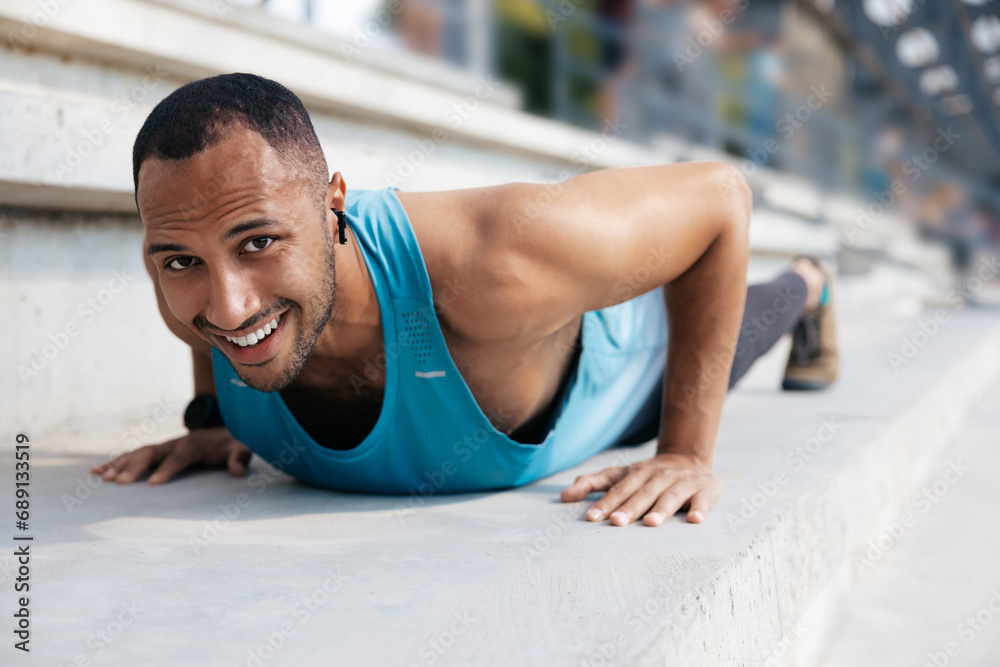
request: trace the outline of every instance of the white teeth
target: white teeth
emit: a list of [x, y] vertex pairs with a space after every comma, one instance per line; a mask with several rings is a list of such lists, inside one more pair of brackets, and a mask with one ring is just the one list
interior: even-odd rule
[[224, 336], [227, 340], [242, 347], [252, 346], [257, 344], [277, 328], [278, 323], [280, 319], [280, 315], [260, 329], [243, 337], [236, 337]]

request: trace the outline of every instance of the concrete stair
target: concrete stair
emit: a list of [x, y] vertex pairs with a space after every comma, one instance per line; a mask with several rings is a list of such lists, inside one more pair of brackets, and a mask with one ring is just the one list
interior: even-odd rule
[[1000, 465], [996, 434], [1000, 428], [1000, 386], [996, 386], [949, 453], [949, 459], [960, 463], [964, 474], [951, 473], [946, 480], [936, 480], [911, 497], [908, 510], [916, 520], [879, 559], [877, 568], [866, 568], [847, 600], [842, 624], [819, 663], [820, 667], [850, 667], [869, 664], [887, 667], [933, 666], [996, 667], [1000, 653], [1000, 573], [995, 563], [1000, 545], [1000, 524], [995, 519], [1000, 506], [1000, 489], [994, 477]]
[[[180, 432], [178, 414], [159, 423], [122, 424], [112, 431], [52, 435], [33, 442], [33, 661], [66, 666], [81, 656], [107, 664], [306, 665], [798, 665], [814, 665], [842, 625], [846, 600], [882, 563], [858, 569], [874, 542], [890, 552], [897, 538], [886, 532], [911, 506], [913, 494], [946, 475], [954, 437], [1000, 376], [1000, 315], [971, 309], [952, 313], [907, 362], [893, 368], [888, 356], [916, 338], [933, 314], [894, 319], [846, 303], [842, 315], [842, 380], [823, 394], [788, 394], [777, 389], [787, 345], [778, 345], [734, 390], [726, 407], [716, 466], [726, 491], [705, 525], [689, 525], [677, 517], [661, 527], [595, 525], [580, 519], [589, 503], [561, 504], [557, 494], [579, 474], [650, 456], [654, 443], [606, 452], [585, 464], [523, 488], [504, 492], [418, 498], [338, 494], [306, 487], [253, 461], [250, 478], [236, 479], [223, 472], [193, 473], [162, 487], [106, 485], [86, 474], [89, 464], [120, 448], [128, 429], [138, 429], [144, 441], [159, 442]], [[11, 498], [12, 461], [3, 457], [0, 492]], [[13, 557], [4, 560], [4, 588], [11, 584]]]

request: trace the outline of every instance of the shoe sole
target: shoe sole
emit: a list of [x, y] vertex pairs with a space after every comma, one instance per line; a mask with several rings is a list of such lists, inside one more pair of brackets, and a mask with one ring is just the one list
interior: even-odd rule
[[827, 388], [831, 383], [819, 381], [812, 381], [789, 379], [787, 378], [782, 381], [782, 389], [792, 391], [813, 391]]

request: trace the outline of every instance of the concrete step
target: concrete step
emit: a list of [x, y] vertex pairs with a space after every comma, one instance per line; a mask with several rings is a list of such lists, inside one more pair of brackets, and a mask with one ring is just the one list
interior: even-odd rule
[[[45, 665], [94, 664], [303, 665], [704, 665], [815, 664], [840, 623], [844, 600], [861, 579], [854, 562], [908, 506], [915, 491], [943, 475], [954, 436], [1000, 375], [1000, 318], [967, 307], [933, 328], [934, 313], [899, 320], [851, 309], [841, 324], [844, 357], [841, 382], [822, 394], [785, 394], [778, 389], [785, 347], [779, 346], [746, 377], [727, 402], [716, 468], [725, 485], [724, 497], [701, 526], [675, 518], [659, 528], [591, 524], [580, 519], [589, 503], [561, 504], [557, 495], [576, 475], [650, 456], [654, 443], [609, 451], [582, 465], [520, 489], [505, 492], [409, 498], [340, 494], [309, 488], [253, 462], [251, 477], [236, 479], [223, 472], [194, 473], [162, 487], [105, 485], [87, 475], [88, 464], [119, 448], [130, 427], [152, 442], [177, 433], [177, 423], [123, 424], [109, 432], [47, 436], [33, 443], [32, 510], [32, 661]], [[12, 498], [13, 457], [0, 462], [0, 495]], [[9, 590], [15, 564], [11, 555], [4, 556], [1, 586]]]
[[995, 667], [1000, 661], [1000, 572], [996, 559], [1000, 548], [1000, 487], [995, 478], [1000, 466], [1000, 448], [996, 447], [1000, 421], [1000, 385], [994, 389], [948, 453], [948, 461], [956, 463], [960, 473], [943, 468], [936, 479], [912, 495], [900, 517], [857, 564], [862, 580], [852, 593], [837, 633], [820, 666], [825, 667], [911, 667], [917, 665], [968, 667]]

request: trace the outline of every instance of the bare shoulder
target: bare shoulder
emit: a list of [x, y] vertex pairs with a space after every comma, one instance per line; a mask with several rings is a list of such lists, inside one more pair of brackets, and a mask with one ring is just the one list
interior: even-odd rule
[[439, 318], [454, 334], [480, 342], [543, 338], [567, 322], [568, 317], [550, 317], [544, 303], [546, 292], [543, 277], [525, 257], [523, 250], [525, 238], [516, 236], [517, 212], [524, 193], [524, 183], [510, 183], [495, 186], [431, 192], [397, 192], [416, 234], [430, 279]]
[[602, 170], [581, 174], [555, 184], [516, 182], [490, 187], [423, 193], [399, 193], [419, 241], [441, 316], [454, 330], [481, 341], [542, 339], [586, 312], [617, 304], [670, 282], [693, 264], [721, 224], [749, 218], [750, 192], [743, 175], [729, 163], [707, 161]]

